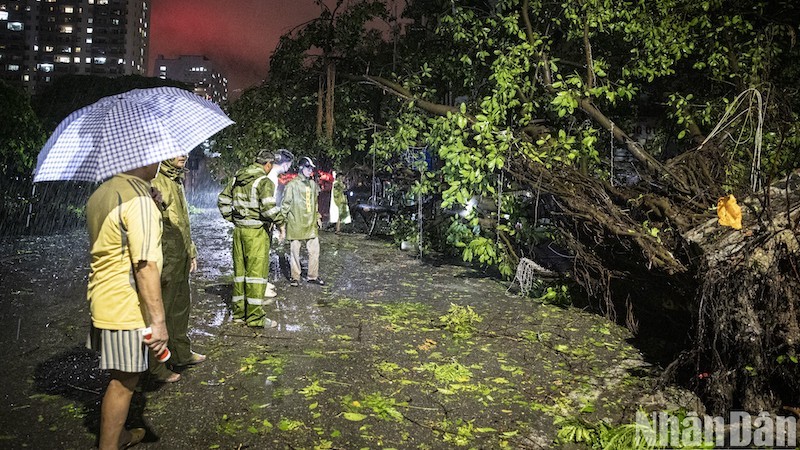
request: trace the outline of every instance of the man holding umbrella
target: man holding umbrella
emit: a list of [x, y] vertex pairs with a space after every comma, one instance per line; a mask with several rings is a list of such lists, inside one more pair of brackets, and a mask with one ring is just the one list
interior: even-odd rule
[[[125, 432], [124, 427], [131, 399], [141, 373], [148, 369], [148, 355], [143, 342], [156, 354], [160, 354], [166, 349], [168, 337], [161, 295], [160, 273], [162, 265], [161, 230], [161, 215], [151, 196], [150, 182], [158, 172], [159, 163], [155, 163], [116, 175], [101, 185], [87, 201], [86, 211], [92, 258], [87, 294], [90, 304], [92, 324], [88, 346], [100, 352], [100, 368], [110, 371], [111, 378], [102, 402], [99, 449], [115, 449], [134, 445], [143, 439], [145, 430], [140, 428]], [[144, 331], [145, 325], [151, 328], [150, 338], [146, 340]]]
[[162, 236], [161, 214], [153, 199], [150, 182], [158, 172], [160, 162], [186, 153], [232, 122], [217, 105], [190, 92], [171, 87], [134, 90], [106, 97], [72, 113], [60, 123], [39, 154], [33, 182], [66, 180], [104, 182], [90, 197], [85, 208], [91, 248], [91, 260], [87, 294], [90, 305], [92, 323], [87, 346], [100, 351], [100, 368], [110, 372], [110, 381], [102, 401], [99, 443], [100, 450], [129, 448], [142, 440], [146, 431], [140, 428], [128, 431], [124, 429], [132, 395], [142, 372], [148, 369], [148, 349], [157, 355], [166, 354], [168, 338], [161, 290]]

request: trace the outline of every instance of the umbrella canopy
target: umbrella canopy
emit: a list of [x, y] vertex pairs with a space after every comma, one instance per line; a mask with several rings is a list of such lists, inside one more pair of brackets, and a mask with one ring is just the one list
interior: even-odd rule
[[175, 87], [160, 87], [148, 89], [137, 89], [121, 94], [105, 97], [93, 104], [73, 112], [61, 122], [40, 152], [34, 174], [34, 182], [64, 180], [99, 182], [116, 174], [185, 154], [220, 130], [233, 123], [217, 105], [190, 92]]

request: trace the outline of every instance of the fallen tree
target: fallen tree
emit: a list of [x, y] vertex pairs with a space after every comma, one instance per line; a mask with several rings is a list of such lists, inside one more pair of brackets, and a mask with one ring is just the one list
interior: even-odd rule
[[[404, 16], [412, 25], [383, 48], [373, 39], [341, 39], [336, 42], [336, 126], [328, 159], [338, 161], [353, 142], [351, 167], [368, 162], [368, 172], [392, 174], [412, 195], [439, 199], [443, 209], [460, 210], [477, 198], [490, 205], [453, 219], [447, 235], [437, 237], [461, 250], [466, 260], [496, 268], [510, 277], [520, 259], [534, 257], [541, 235], [555, 242], [566, 254], [568, 282], [607, 315], [641, 332], [669, 333], [669, 340], [686, 336], [685, 351], [666, 374], [699, 390], [715, 413], [740, 406], [754, 411], [800, 402], [794, 383], [797, 367], [795, 327], [797, 306], [793, 216], [779, 217], [794, 208], [794, 191], [773, 183], [800, 168], [800, 99], [797, 88], [797, 8], [793, 2], [748, 0], [734, 4], [717, 0], [645, 2], [632, 0], [613, 3], [595, 0], [557, 4], [534, 0], [409, 0]], [[314, 129], [312, 106], [319, 106], [319, 59], [308, 49], [326, 44], [302, 34], [281, 40], [270, 82], [244, 96], [231, 110], [242, 128], [229, 130], [234, 159], [260, 145], [314, 146], [296, 139]], [[716, 224], [716, 202], [729, 194], [744, 200], [744, 233]], [[433, 163], [402, 167], [414, 176], [398, 177], [398, 163], [410, 148], [422, 148], [435, 155]], [[631, 156], [630, 177], [622, 178], [615, 166], [617, 152]], [[632, 131], [649, 117], [657, 131], [647, 136]], [[356, 26], [339, 28], [346, 36], [368, 36]], [[276, 112], [267, 119], [249, 114], [251, 110]], [[426, 218], [425, 224], [440, 226], [444, 220]], [[756, 270], [756, 259], [771, 269]], [[782, 194], [787, 208], [776, 208]]]
[[[568, 276], [608, 315], [636, 329], [641, 315], [656, 317], [647, 324], [667, 323], [672, 315], [681, 329], [694, 329], [688, 351], [671, 364], [666, 374], [699, 390], [715, 413], [741, 407], [756, 412], [800, 401], [797, 387], [798, 304], [797, 242], [794, 192], [778, 183], [767, 189], [768, 181], [796, 167], [796, 159], [785, 156], [798, 149], [794, 91], [772, 91], [765, 103], [760, 90], [748, 86], [780, 67], [778, 56], [745, 70], [742, 60], [752, 62], [764, 35], [781, 36], [781, 23], [746, 15], [747, 8], [729, 9], [721, 4], [681, 5], [686, 22], [667, 5], [626, 4], [612, 10], [592, 1], [570, 6], [560, 15], [541, 2], [502, 2], [492, 9], [465, 6], [442, 19], [439, 30], [451, 34], [456, 49], [462, 51], [464, 85], [481, 84], [480, 96], [459, 106], [435, 101], [435, 95], [418, 77], [396, 80], [367, 74], [355, 77], [424, 112], [427, 119], [411, 118], [406, 109], [377, 137], [374, 151], [424, 144], [437, 148], [443, 164], [436, 174], [445, 181], [422, 188], [440, 190], [444, 205], [465, 204], [472, 195], [494, 198], [499, 210], [471, 220], [482, 228], [465, 247], [470, 257], [498, 264], [508, 275], [520, 258], [532, 252], [522, 234], [546, 214], [560, 245], [568, 250], [572, 265]], [[635, 116], [620, 111], [618, 98], [631, 99], [642, 91], [670, 98], [660, 108], [661, 124], [676, 123], [679, 141], [671, 150], [647, 148], [625, 131]], [[635, 158], [638, 182], [625, 184], [613, 176], [613, 159], [597, 152], [603, 134]], [[714, 205], [731, 191], [745, 200], [744, 233], [718, 225]], [[734, 80], [730, 85], [707, 80], [695, 86], [653, 86], [653, 79], [687, 82], [676, 70], [701, 67]], [[515, 204], [503, 195], [503, 189], [532, 192], [536, 201]], [[748, 24], [704, 32], [700, 29], [717, 23], [716, 14]], [[737, 55], [718, 46], [720, 36], [740, 47]], [[584, 65], [567, 62], [575, 54], [586, 56]], [[721, 57], [727, 63], [724, 69], [707, 66]], [[628, 33], [647, 34], [644, 46]], [[625, 52], [638, 54], [642, 60], [625, 60]], [[772, 13], [791, 7], [781, 3]]]

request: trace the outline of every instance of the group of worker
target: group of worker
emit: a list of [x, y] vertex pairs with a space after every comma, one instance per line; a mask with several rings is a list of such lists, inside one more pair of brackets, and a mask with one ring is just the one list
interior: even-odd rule
[[[205, 355], [192, 351], [188, 331], [190, 300], [189, 274], [197, 268], [197, 250], [191, 238], [188, 206], [183, 185], [187, 159], [185, 155], [117, 174], [99, 186], [87, 202], [86, 210], [92, 257], [87, 293], [90, 304], [92, 324], [87, 342], [88, 347], [100, 352], [100, 368], [109, 371], [111, 378], [101, 406], [100, 449], [129, 448], [142, 440], [146, 431], [141, 428], [126, 430], [124, 426], [133, 393], [143, 372], [149, 371], [151, 378], [159, 382], [172, 383], [181, 380], [181, 368], [201, 363], [207, 359]], [[290, 240], [290, 286], [299, 286], [301, 279], [300, 249], [305, 244], [309, 260], [305, 281], [311, 284], [324, 285], [319, 276], [319, 245], [318, 232], [321, 222], [318, 206], [319, 187], [313, 177], [315, 165], [309, 157], [298, 160], [298, 175], [280, 190], [279, 176], [289, 170], [295, 158], [289, 150], [281, 149], [276, 151], [260, 150], [252, 164], [238, 171], [219, 196], [218, 205], [223, 217], [233, 223], [233, 260], [234, 278], [232, 304], [234, 321], [253, 327], [276, 327], [278, 322], [265, 316], [264, 306], [274, 302], [275, 288], [268, 281], [270, 243], [274, 232], [280, 242]]]
[[296, 287], [300, 285], [302, 268], [300, 258], [301, 247], [304, 243], [308, 253], [308, 263], [306, 281], [311, 284], [324, 285], [324, 281], [319, 278], [319, 258], [320, 250], [318, 231], [321, 225], [321, 216], [318, 210], [319, 187], [313, 176], [315, 165], [309, 156], [299, 159], [297, 176], [280, 189], [279, 176], [288, 171], [294, 160], [294, 155], [286, 149], [271, 151], [266, 149], [258, 151], [253, 163], [237, 172], [219, 195], [218, 206], [223, 217], [234, 224], [232, 253], [234, 274], [232, 300], [233, 321], [252, 327], [277, 327], [277, 321], [267, 317], [264, 307], [274, 303], [275, 287], [269, 281], [270, 259], [269, 255], [272, 238], [275, 233], [279, 242], [290, 241], [290, 286]]

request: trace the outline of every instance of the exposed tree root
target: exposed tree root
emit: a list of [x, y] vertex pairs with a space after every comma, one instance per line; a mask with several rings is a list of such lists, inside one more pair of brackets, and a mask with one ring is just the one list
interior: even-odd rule
[[[771, 211], [764, 211], [771, 220], [758, 222], [751, 214], [742, 231], [724, 231], [712, 221], [692, 231], [688, 237], [704, 250], [703, 281], [699, 294], [695, 360], [697, 372], [710, 374], [700, 386], [711, 408], [717, 412], [740, 408], [751, 411], [776, 410], [780, 405], [779, 401], [797, 403], [800, 399], [799, 370], [800, 321], [797, 304], [800, 300], [800, 243], [795, 225], [800, 215], [800, 174], [796, 174], [769, 188], [768, 197]], [[745, 200], [756, 211], [764, 205]]]

